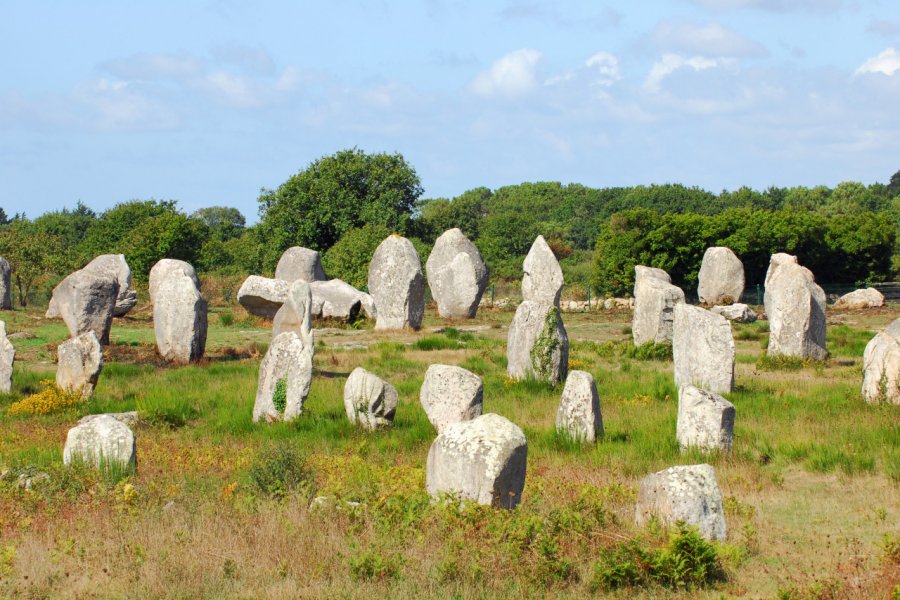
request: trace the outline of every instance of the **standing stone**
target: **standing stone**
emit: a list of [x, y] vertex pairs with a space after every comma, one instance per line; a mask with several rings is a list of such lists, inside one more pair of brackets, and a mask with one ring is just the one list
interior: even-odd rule
[[275, 337], [260, 365], [258, 387], [253, 413], [253, 422], [263, 420], [270, 422], [281, 420], [287, 421], [292, 420], [302, 413], [303, 405], [310, 389], [313, 370], [312, 362], [313, 356], [312, 336], [304, 340], [291, 330]]
[[595, 443], [598, 437], [603, 437], [603, 426], [599, 398], [596, 385], [592, 375], [584, 371], [575, 370], [568, 373], [556, 419], [556, 430], [569, 436], [574, 440], [590, 443]]
[[436, 497], [444, 493], [457, 495], [460, 499], [473, 501], [479, 504], [511, 509], [519, 504], [526, 477], [527, 441], [521, 429], [504, 417], [491, 413], [466, 421], [451, 424], [434, 441], [429, 451], [426, 467], [426, 488], [428, 493]]
[[366, 429], [372, 431], [392, 424], [399, 401], [399, 396], [395, 387], [362, 368], [358, 366], [349, 376], [344, 387], [344, 404], [347, 415], [351, 423], [357, 424]]
[[509, 329], [507, 342], [508, 374], [512, 379], [522, 379], [530, 377], [552, 383], [558, 383], [564, 380], [567, 374], [569, 345], [567, 333], [559, 309], [551, 304], [541, 304], [531, 301], [524, 301], [519, 305]]
[[467, 370], [457, 366], [434, 364], [427, 369], [420, 392], [420, 401], [430, 422], [440, 434], [452, 423], [474, 419], [482, 414], [483, 396], [483, 384], [481, 378]]
[[[52, 300], [54, 305], [52, 309], [62, 317], [68, 328], [72, 337], [76, 337], [88, 331], [94, 331], [102, 345], [108, 344], [111, 323], [119, 292], [119, 282], [113, 274], [96, 272], [82, 269], [71, 273], [54, 288]], [[52, 310], [48, 309], [48, 316]]]
[[269, 319], [273, 319], [278, 310], [285, 301], [289, 292], [290, 284], [285, 281], [251, 275], [243, 283], [238, 292], [238, 301], [249, 313]]
[[835, 302], [834, 307], [845, 309], [859, 309], [876, 308], [884, 306], [885, 299], [882, 293], [874, 288], [866, 288], [862, 289], [858, 289], [842, 296]]
[[709, 306], [722, 305], [729, 305], [740, 301], [745, 285], [744, 267], [741, 261], [732, 250], [726, 247], [710, 247], [705, 251], [698, 277], [699, 281], [698, 293], [700, 302]]
[[169, 277], [172, 273], [179, 273], [191, 279], [198, 290], [201, 289], [200, 282], [192, 265], [182, 260], [164, 258], [155, 263], [151, 269], [149, 275], [149, 291], [151, 303], [155, 303], [155, 296], [160, 284]]
[[96, 386], [103, 366], [103, 359], [102, 348], [93, 330], [66, 341], [60, 344], [57, 349], [58, 361], [56, 380], [57, 386], [70, 392], [80, 391], [82, 399], [87, 399], [91, 397]]
[[775, 253], [770, 258], [770, 264], [767, 270], [764, 282], [764, 287], [768, 287], [771, 278], [780, 266], [790, 264], [799, 264], [797, 257], [786, 253]]
[[674, 306], [685, 302], [684, 294], [681, 289], [671, 284], [671, 279], [664, 270], [639, 265], [635, 266], [636, 276], [634, 294], [635, 300], [632, 327], [633, 340], [636, 347], [648, 342], [659, 343], [671, 342], [673, 337]]
[[714, 306], [710, 308], [711, 312], [721, 315], [730, 321], [745, 323], [755, 322], [758, 318], [754, 310], [748, 305], [740, 303], [724, 306]]
[[654, 515], [664, 526], [672, 526], [679, 520], [697, 528], [702, 537], [712, 540], [724, 540], [726, 536], [726, 527], [724, 515], [722, 495], [717, 482], [714, 468], [707, 464], [686, 466], [676, 466], [647, 476], [640, 483], [635, 514], [636, 523], [643, 527]]
[[304, 247], [290, 247], [283, 253], [276, 267], [275, 278], [290, 283], [297, 281], [311, 282], [316, 281], [325, 281], [327, 278], [322, 267], [319, 252]]
[[730, 451], [732, 447], [735, 412], [735, 406], [720, 396], [693, 386], [687, 385], [679, 388], [678, 399], [677, 438], [681, 448], [696, 447], [705, 450], [717, 450]]
[[98, 256], [86, 265], [82, 270], [115, 277], [119, 285], [119, 290], [113, 312], [113, 317], [121, 317], [128, 313], [137, 303], [137, 292], [131, 288], [132, 278], [131, 270], [122, 254], [106, 254]]
[[316, 281], [309, 284], [312, 296], [312, 314], [317, 318], [324, 318], [347, 322], [355, 321], [364, 307], [364, 302], [367, 295], [340, 279], [333, 279], [329, 281]]
[[0, 310], [12, 310], [11, 291], [11, 268], [6, 258], [0, 257]]
[[16, 352], [14, 347], [7, 337], [5, 322], [0, 320], [0, 393], [10, 393], [12, 389], [12, 380], [14, 361]]
[[764, 301], [770, 329], [768, 351], [769, 355], [784, 355], [804, 359], [823, 360], [826, 356], [826, 320], [825, 315], [826, 297], [822, 288], [815, 284], [813, 274], [797, 263], [794, 256], [775, 254], [772, 258], [767, 275]]
[[63, 452], [63, 462], [67, 465], [77, 462], [96, 467], [116, 465], [129, 470], [136, 469], [136, 454], [134, 434], [128, 426], [119, 420], [109, 415], [95, 415], [91, 419], [72, 428], [68, 432]]
[[207, 335], [207, 303], [192, 279], [178, 271], [173, 271], [160, 282], [156, 291], [153, 304], [154, 328], [158, 350], [163, 359], [179, 364], [199, 361], [204, 354]]
[[874, 403], [886, 402], [900, 405], [900, 317], [879, 333], [866, 345], [863, 358], [864, 376], [862, 392], [864, 398], [867, 402]]
[[311, 318], [312, 296], [309, 283], [298, 280], [291, 284], [287, 299], [277, 312], [273, 320], [272, 333], [273, 338], [287, 331], [293, 331], [302, 339], [310, 338], [312, 327]]
[[391, 235], [378, 246], [369, 265], [368, 280], [368, 288], [374, 300], [377, 313], [375, 329], [399, 329], [409, 327], [415, 329], [420, 328], [424, 312], [424, 280], [419, 256], [411, 242], [400, 235]]
[[533, 243], [524, 261], [523, 266], [522, 294], [525, 301], [531, 301], [541, 304], [551, 304], [558, 307], [561, 293], [564, 282], [562, 270], [555, 256], [543, 236], [539, 235]]
[[456, 227], [445, 232], [437, 239], [426, 263], [427, 282], [437, 303], [439, 315], [446, 318], [474, 318], [480, 301], [488, 281], [488, 269], [475, 245]]
[[716, 393], [727, 393], [732, 391], [734, 382], [735, 346], [730, 324], [726, 318], [702, 308], [681, 303], [675, 306], [674, 315], [673, 348], [674, 377], [676, 386], [694, 385]]

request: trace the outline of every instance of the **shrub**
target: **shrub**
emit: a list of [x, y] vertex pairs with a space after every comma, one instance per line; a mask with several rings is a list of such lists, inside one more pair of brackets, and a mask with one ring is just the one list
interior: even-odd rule
[[671, 343], [661, 343], [648, 342], [636, 347], [630, 347], [627, 352], [627, 357], [639, 360], [650, 360], [665, 361], [673, 359], [673, 352]]
[[287, 391], [287, 378], [283, 377], [277, 381], [273, 393], [273, 403], [276, 410], [280, 413], [284, 413], [286, 407], [287, 397], [286, 399]]
[[41, 384], [45, 388], [37, 393], [11, 404], [8, 410], [8, 415], [41, 415], [56, 412], [77, 406], [83, 402], [80, 392], [69, 392], [59, 387], [52, 380], [41, 380]]
[[769, 371], [781, 370], [794, 371], [812, 365], [813, 361], [791, 356], [781, 355], [769, 355], [768, 352], [764, 352], [757, 361], [756, 366], [757, 369]]
[[249, 470], [249, 476], [252, 483], [258, 491], [276, 497], [282, 497], [294, 492], [304, 493], [308, 496], [312, 494], [314, 487], [314, 476], [307, 464], [307, 456], [291, 441], [281, 441], [262, 449], [256, 456]]

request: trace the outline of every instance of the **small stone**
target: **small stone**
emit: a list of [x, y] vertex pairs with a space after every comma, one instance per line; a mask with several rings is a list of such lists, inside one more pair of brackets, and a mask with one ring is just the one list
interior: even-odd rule
[[378, 246], [369, 265], [368, 280], [368, 288], [374, 300], [377, 314], [375, 329], [399, 329], [406, 328], [419, 329], [424, 315], [424, 282], [419, 255], [410, 241], [400, 235], [391, 235]]
[[60, 344], [57, 349], [58, 361], [56, 379], [57, 386], [67, 391], [72, 392], [80, 391], [81, 397], [86, 400], [91, 397], [96, 386], [103, 367], [103, 359], [102, 348], [94, 332], [88, 332]]
[[684, 294], [681, 289], [671, 284], [669, 275], [664, 270], [638, 265], [635, 266], [636, 278], [634, 292], [634, 311], [632, 323], [632, 333], [635, 346], [640, 346], [648, 342], [660, 344], [673, 341], [674, 306], [685, 302]]
[[[312, 336], [303, 341], [294, 331], [288, 331], [277, 336], [273, 339], [265, 356], [260, 365], [258, 387], [253, 413], [253, 422], [263, 420], [270, 422], [281, 420], [290, 421], [302, 414], [303, 405], [309, 393], [313, 370], [312, 361], [313, 355]], [[284, 380], [285, 397], [284, 407], [276, 406], [275, 392], [280, 380]]]
[[378, 428], [391, 425], [399, 402], [399, 396], [397, 390], [390, 384], [362, 368], [358, 366], [349, 376], [344, 387], [344, 404], [347, 415], [351, 423], [357, 424], [368, 430], [372, 431]]
[[136, 469], [136, 455], [134, 434], [129, 427], [120, 421], [108, 415], [95, 415], [94, 418], [69, 430], [63, 453], [64, 464], [69, 465], [76, 461], [95, 466], [118, 464], [121, 468]]
[[426, 488], [428, 493], [436, 497], [442, 494], [454, 494], [464, 500], [471, 500], [479, 504], [511, 509], [519, 504], [525, 482], [527, 462], [527, 441], [521, 429], [504, 417], [494, 414], [486, 414], [469, 421], [464, 421], [451, 424], [436, 438], [429, 450], [426, 467]]
[[720, 305], [728, 305], [740, 301], [745, 285], [744, 267], [741, 261], [732, 250], [726, 247], [710, 247], [705, 251], [698, 276], [699, 282], [698, 293], [700, 302], [709, 306]]
[[562, 395], [556, 418], [556, 430], [570, 437], [574, 440], [589, 443], [595, 443], [598, 438], [603, 436], [603, 427], [601, 411], [597, 389], [593, 376], [585, 371], [573, 370], [568, 375]]
[[647, 476], [640, 483], [635, 514], [635, 519], [638, 526], [645, 526], [653, 515], [665, 526], [673, 526], [678, 520], [697, 528], [701, 536], [710, 540], [724, 540], [726, 536], [726, 525], [724, 516], [722, 495], [717, 482], [714, 468], [707, 464], [686, 466], [676, 466]]
[[858, 289], [842, 296], [835, 302], [834, 307], [844, 309], [862, 309], [884, 307], [885, 298], [882, 293], [874, 288], [865, 288], [863, 289]]
[[673, 356], [674, 377], [676, 386], [694, 385], [716, 393], [727, 393], [732, 391], [734, 383], [735, 348], [730, 322], [722, 316], [702, 308], [681, 303], [675, 305], [674, 313]]
[[522, 290], [523, 300], [535, 302], [541, 304], [551, 304], [558, 307], [564, 280], [561, 268], [555, 256], [543, 236], [539, 235], [533, 243], [523, 263], [524, 276], [522, 282]]
[[327, 279], [321, 264], [320, 252], [301, 247], [291, 247], [284, 252], [278, 262], [275, 272], [275, 278], [290, 283], [297, 281], [301, 281], [309, 283], [315, 281], [323, 281]]
[[758, 318], [754, 310], [748, 305], [739, 303], [723, 306], [714, 306], [710, 308], [711, 312], [721, 315], [730, 321], [745, 323], [755, 322]]
[[507, 373], [512, 379], [524, 379], [530, 377], [552, 383], [558, 383], [565, 379], [568, 367], [568, 357], [569, 345], [567, 333], [559, 310], [555, 305], [524, 301], [518, 307], [508, 332], [507, 349], [508, 364]]
[[278, 310], [285, 301], [289, 292], [290, 284], [285, 281], [250, 275], [244, 282], [238, 292], [238, 302], [251, 314], [269, 319], [273, 319]]
[[679, 388], [678, 401], [677, 438], [681, 448], [696, 447], [705, 450], [717, 450], [728, 451], [732, 449], [733, 432], [735, 417], [735, 407], [719, 395], [688, 385]]
[[900, 317], [871, 339], [864, 350], [863, 360], [864, 378], [862, 388], [862, 394], [866, 402], [873, 403], [887, 402], [900, 406]]
[[426, 263], [426, 269], [428, 284], [438, 307], [439, 315], [446, 318], [474, 318], [488, 280], [488, 269], [475, 245], [457, 227], [444, 232], [436, 241]]
[[331, 319], [348, 323], [356, 320], [367, 299], [368, 295], [340, 279], [333, 279], [328, 281], [317, 281], [309, 284], [312, 296], [312, 302], [311, 309], [313, 317]]
[[420, 392], [420, 401], [430, 422], [440, 434], [452, 423], [474, 419], [482, 414], [483, 394], [483, 384], [481, 378], [467, 370], [457, 366], [434, 364], [427, 369]]
[[6, 335], [6, 326], [4, 321], [0, 321], [0, 393], [10, 393], [12, 389], [12, 380], [14, 363], [16, 351], [13, 345], [8, 339]]

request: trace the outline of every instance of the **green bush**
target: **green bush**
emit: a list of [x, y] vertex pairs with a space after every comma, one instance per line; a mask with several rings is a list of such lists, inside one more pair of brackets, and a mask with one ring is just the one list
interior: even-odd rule
[[370, 223], [363, 226], [349, 230], [329, 249], [323, 255], [323, 267], [328, 276], [334, 278], [339, 278], [359, 289], [366, 288], [368, 281], [368, 268], [375, 250], [382, 241], [393, 232], [385, 225]]
[[249, 478], [255, 488], [260, 492], [271, 496], [282, 497], [295, 492], [311, 496], [314, 490], [314, 476], [307, 464], [307, 455], [297, 447], [295, 442], [286, 440], [275, 443], [264, 448], [257, 454], [249, 470]]
[[280, 413], [284, 413], [286, 407], [287, 397], [287, 378], [285, 377], [277, 380], [273, 394], [273, 403], [276, 410]]

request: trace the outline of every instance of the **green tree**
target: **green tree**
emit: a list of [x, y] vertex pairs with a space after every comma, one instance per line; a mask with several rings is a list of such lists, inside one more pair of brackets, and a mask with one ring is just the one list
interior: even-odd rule
[[326, 252], [323, 257], [323, 268], [329, 277], [341, 279], [355, 287], [361, 289], [367, 287], [368, 277], [368, 266], [376, 249], [381, 242], [392, 233], [386, 225], [371, 223], [346, 232], [343, 237]]
[[20, 305], [24, 307], [28, 305], [29, 296], [35, 285], [44, 281], [56, 270], [61, 259], [61, 238], [47, 233], [36, 227], [33, 222], [20, 218], [0, 228], [0, 254], [9, 262]]
[[190, 217], [201, 220], [209, 229], [213, 237], [223, 242], [227, 240], [241, 235], [246, 225], [245, 218], [238, 209], [230, 207], [218, 206], [214, 206], [198, 209]]
[[104, 212], [91, 224], [79, 249], [84, 256], [91, 257], [107, 253], [122, 253], [121, 246], [124, 239], [132, 235], [134, 231], [140, 229], [146, 220], [169, 213], [178, 214], [176, 201], [143, 200], [133, 200], [127, 202], [123, 202]]
[[180, 212], [169, 211], [144, 220], [140, 226], [130, 231], [126, 237], [118, 244], [117, 249], [124, 254], [135, 278], [145, 282], [153, 265], [162, 258], [171, 258], [183, 260], [192, 264], [196, 262], [204, 241], [208, 236], [208, 229], [201, 221], [189, 218]]
[[58, 267], [67, 272], [80, 268], [92, 258], [83, 254], [80, 250], [90, 228], [96, 222], [97, 216], [95, 212], [79, 201], [73, 210], [63, 209], [59, 211], [48, 212], [34, 220], [34, 227], [39, 231], [55, 237], [59, 240], [61, 247], [61, 261]]

